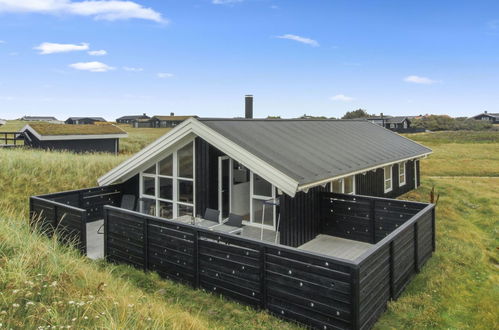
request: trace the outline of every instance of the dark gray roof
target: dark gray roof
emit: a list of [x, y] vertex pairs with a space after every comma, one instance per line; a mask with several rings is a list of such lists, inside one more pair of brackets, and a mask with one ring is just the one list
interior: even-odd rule
[[116, 119], [119, 120], [125, 120], [142, 119], [146, 119], [150, 118], [149, 116], [145, 115], [129, 115], [127, 116], [123, 116]]
[[384, 116], [383, 118], [379, 116], [375, 116], [366, 118], [368, 120], [385, 120], [386, 123], [401, 123], [406, 119], [410, 120], [411, 119], [407, 116], [394, 116], [396, 117], [390, 116]]
[[54, 117], [50, 116], [25, 116], [20, 119], [22, 120], [29, 120], [38, 121], [36, 120], [43, 121], [56, 121], [58, 120]]
[[483, 115], [487, 116], [494, 117], [498, 119], [499, 119], [499, 113], [482, 113], [478, 115], [471, 117], [473, 118], [481, 116], [485, 116]]
[[100, 117], [70, 117], [66, 120], [76, 120], [87, 119], [91, 119], [95, 121], [99, 121], [106, 122], [106, 120], [104, 118]]
[[198, 119], [204, 124], [297, 181], [300, 185], [307, 184], [393, 162], [430, 153], [431, 149], [425, 147], [380, 126], [364, 120], [286, 120], [211, 119]]

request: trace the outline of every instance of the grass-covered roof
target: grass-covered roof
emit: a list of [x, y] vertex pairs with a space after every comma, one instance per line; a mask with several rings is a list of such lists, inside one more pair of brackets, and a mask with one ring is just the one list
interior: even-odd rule
[[114, 125], [79, 125], [61, 124], [39, 123], [30, 123], [29, 126], [38, 133], [43, 136], [51, 135], [95, 135], [118, 134], [126, 134], [126, 132], [120, 128]]

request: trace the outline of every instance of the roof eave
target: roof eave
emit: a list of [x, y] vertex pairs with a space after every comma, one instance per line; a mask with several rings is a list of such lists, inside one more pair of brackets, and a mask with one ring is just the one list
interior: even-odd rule
[[421, 158], [426, 157], [434, 152], [430, 150], [429, 152], [417, 155], [380, 164], [351, 172], [332, 177], [319, 180], [313, 182], [300, 184], [297, 188], [297, 191], [307, 191], [311, 188], [322, 185], [324, 185], [332, 181], [338, 180], [346, 177], [367, 172], [375, 169], [380, 168], [398, 163]]

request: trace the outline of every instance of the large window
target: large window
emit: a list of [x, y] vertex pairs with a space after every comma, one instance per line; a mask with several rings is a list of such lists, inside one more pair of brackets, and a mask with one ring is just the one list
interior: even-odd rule
[[402, 186], [406, 184], [406, 163], [404, 162], [400, 163], [399, 164], [399, 186]]
[[271, 227], [275, 227], [276, 209], [275, 205], [269, 205], [267, 203], [263, 212], [264, 202], [269, 200], [275, 198], [275, 189], [273, 185], [261, 177], [254, 173], [251, 173], [251, 205], [250, 203], [251, 211], [251, 222], [257, 224], [262, 224]]
[[140, 211], [147, 214], [158, 216], [169, 219], [173, 219], [183, 215], [194, 215], [194, 173], [193, 169], [194, 159], [194, 147], [192, 141], [168, 155], [157, 163], [148, 168], [141, 173], [141, 188]]
[[347, 177], [337, 180], [331, 182], [331, 192], [338, 193], [351, 194], [355, 194], [355, 175]]
[[391, 165], [389, 166], [385, 166], [384, 169], [384, 192], [387, 193], [393, 190], [392, 180], [392, 167]]

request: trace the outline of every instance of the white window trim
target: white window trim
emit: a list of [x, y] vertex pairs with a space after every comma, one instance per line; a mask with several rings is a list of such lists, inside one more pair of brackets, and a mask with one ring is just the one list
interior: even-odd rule
[[[193, 139], [180, 145], [171, 152], [172, 158], [172, 176], [162, 175], [159, 174], [159, 163], [164, 159], [170, 155], [170, 153], [154, 164], [156, 174], [153, 174], [140, 172], [139, 181], [139, 199], [151, 199], [155, 201], [155, 216], [160, 217], [160, 202], [165, 202], [172, 203], [173, 213], [172, 219], [178, 218], [178, 205], [183, 205], [192, 207], [194, 216], [196, 211], [195, 207], [196, 203], [195, 168], [195, 144]], [[193, 153], [193, 178], [187, 178], [178, 176], [178, 164], [177, 152], [184, 147], [190, 143], [192, 143]], [[179, 180], [188, 181], [193, 182], [193, 203], [182, 202], [178, 200], [178, 188]], [[172, 200], [161, 198], [159, 196], [160, 191], [159, 186], [160, 178], [167, 178], [172, 179]], [[143, 177], [155, 178], [155, 196], [149, 195], [143, 193]], [[142, 205], [140, 205], [138, 210], [142, 211]]]
[[[250, 171], [250, 221], [248, 222], [244, 221], [244, 223], [248, 225], [266, 229], [275, 230], [276, 226], [276, 206], [274, 205], [272, 206], [273, 212], [273, 224], [272, 226], [261, 223], [261, 219], [254, 219], [253, 204], [254, 199], [263, 201], [276, 198], [276, 190], [275, 186], [271, 184], [272, 190], [272, 197], [259, 195], [254, 194], [254, 177], [255, 173], [252, 171]], [[266, 205], [266, 210], [268, 207]], [[261, 178], [264, 180], [266, 179]]]
[[[341, 191], [340, 193], [344, 194], [345, 192], [345, 179], [349, 178], [347, 177], [344, 178], [340, 179], [331, 181], [330, 184], [330, 192], [335, 193], [337, 193], [333, 191], [333, 182], [337, 181], [341, 182]], [[356, 194], [356, 176], [354, 175], [350, 176], [352, 177], [353, 191], [347, 194], [353, 195]]]
[[[384, 193], [387, 193], [392, 191], [393, 189], [393, 165], [390, 165], [383, 167], [384, 179], [383, 183], [384, 187]], [[389, 167], [390, 179], [386, 178], [386, 173], [385, 168]], [[386, 182], [389, 181], [390, 181], [390, 186], [387, 190], [386, 186]]]
[[[399, 178], [399, 187], [406, 185], [407, 181], [407, 177], [406, 162], [402, 162], [400, 163], [399, 164], [398, 174]], [[401, 167], [403, 167], [403, 173], [404, 181], [400, 181], [402, 180], [400, 179], [402, 175], [400, 171]]]

